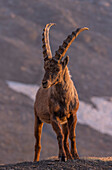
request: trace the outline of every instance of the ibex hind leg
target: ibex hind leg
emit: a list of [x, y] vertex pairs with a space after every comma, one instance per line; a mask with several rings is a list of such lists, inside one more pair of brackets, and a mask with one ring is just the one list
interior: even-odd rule
[[66, 154], [64, 148], [64, 137], [60, 124], [56, 118], [52, 118], [52, 125], [53, 129], [57, 135], [57, 137], [59, 148], [59, 158], [61, 161], [65, 161]]
[[67, 161], [69, 159], [73, 159], [73, 158], [70, 151], [69, 146], [68, 135], [69, 137], [68, 123], [66, 123], [62, 125], [63, 132], [64, 136], [64, 148], [66, 153]]
[[69, 137], [71, 141], [71, 153], [74, 159], [79, 159], [79, 156], [77, 152], [76, 143], [76, 137], [75, 130], [77, 121], [77, 117], [76, 113], [74, 114], [72, 114], [68, 120], [68, 124], [69, 132], [69, 134], [70, 132]]
[[38, 116], [35, 115], [35, 120], [34, 133], [36, 141], [35, 144], [35, 150], [34, 161], [39, 161], [40, 154], [41, 148], [41, 136], [43, 123], [41, 121]]

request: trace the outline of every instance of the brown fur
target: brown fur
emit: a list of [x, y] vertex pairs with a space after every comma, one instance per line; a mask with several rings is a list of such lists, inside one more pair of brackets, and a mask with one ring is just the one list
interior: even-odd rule
[[[49, 25], [48, 23], [44, 30], [43, 39], [44, 46], [43, 49], [45, 50], [44, 55], [44, 64], [45, 73], [44, 77], [42, 81], [42, 85], [38, 91], [36, 96], [35, 105], [34, 103], [35, 119], [35, 139], [36, 137], [35, 152], [34, 161], [39, 161], [40, 152], [41, 148], [41, 135], [43, 123], [50, 123], [52, 126], [54, 130], [57, 135], [57, 137], [59, 148], [59, 158], [63, 161], [65, 161], [65, 157], [67, 157], [67, 159], [79, 159], [79, 158], [76, 147], [76, 138], [75, 131], [77, 119], [76, 113], [78, 109], [79, 105], [78, 95], [73, 83], [69, 74], [68, 68], [67, 66], [69, 58], [70, 57], [66, 56], [63, 61], [61, 60], [63, 56], [61, 56], [63, 53], [58, 54], [60, 56], [57, 60], [57, 54], [57, 52], [55, 57], [50, 56], [50, 55], [47, 55], [47, 50], [46, 50], [49, 45], [49, 41], [46, 40], [44, 35], [48, 34], [47, 30], [50, 26]], [[71, 141], [71, 152], [69, 148], [68, 135]], [[74, 35], [76, 36], [80, 32], [76, 31]], [[49, 53], [50, 54], [51, 53], [50, 48], [49, 46]], [[71, 41], [73, 41], [73, 37], [71, 37]], [[70, 45], [70, 39], [69, 41], [69, 47]], [[66, 50], [67, 52], [67, 49], [63, 49]], [[46, 56], [45, 54], [46, 51]]]

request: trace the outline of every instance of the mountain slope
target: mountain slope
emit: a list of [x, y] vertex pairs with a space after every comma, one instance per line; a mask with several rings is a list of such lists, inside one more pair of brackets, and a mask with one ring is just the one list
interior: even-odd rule
[[[78, 1], [68, 0], [54, 1], [46, 0], [18, 0], [0, 0], [0, 154], [0, 163], [11, 163], [21, 161], [31, 161], [33, 158], [34, 145], [33, 128], [33, 123], [34, 121], [32, 101], [26, 96], [15, 92], [6, 86], [6, 80], [10, 80], [27, 83], [37, 84], [41, 84], [41, 80], [44, 73], [43, 66], [42, 47], [41, 36], [44, 25], [49, 22], [54, 22], [58, 25], [50, 30], [50, 35], [51, 45], [53, 53], [67, 36], [69, 34], [78, 27], [86, 26], [90, 28], [90, 31], [81, 33], [81, 34], [71, 46], [67, 53], [70, 57], [69, 67], [73, 81], [74, 81], [78, 91], [80, 99], [91, 104], [91, 97], [96, 96], [102, 97], [103, 96], [112, 96], [112, 90], [111, 86], [112, 82], [112, 52], [111, 48], [112, 40], [112, 29], [111, 31], [112, 24], [111, 20], [112, 14], [112, 1], [101, 0], [97, 1], [83, 0]], [[77, 129], [77, 144], [80, 155], [101, 156], [110, 156], [112, 148], [111, 144], [112, 142], [112, 136], [102, 134], [87, 126], [78, 124]], [[56, 139], [50, 128], [45, 126], [43, 133], [41, 159], [57, 154], [57, 150]]]
[[[67, 0], [58, 1], [32, 0], [33, 1], [27, 0], [23, 1], [11, 0], [7, 1], [1, 0], [0, 3], [0, 21], [1, 25], [0, 30], [0, 52], [1, 56], [0, 69], [1, 69], [0, 78], [4, 79], [8, 79], [28, 83], [36, 83], [40, 84], [42, 74], [43, 70], [42, 47], [41, 36], [44, 25], [49, 22], [54, 22], [57, 24], [56, 27], [51, 29], [50, 38], [51, 36], [51, 45], [54, 52], [66, 37], [69, 34], [78, 27], [86, 26], [90, 28], [90, 31], [82, 33], [72, 45], [68, 51], [68, 53], [66, 53], [70, 55], [70, 70], [74, 81], [75, 81], [79, 94], [80, 98], [85, 101], [90, 102], [90, 97], [95, 96], [110, 96], [112, 91], [111, 88], [112, 79], [109, 78], [112, 77], [112, 53], [111, 49], [112, 39], [111, 28], [112, 4], [111, 0], [105, 1], [107, 0], [92, 1], [88, 0], [82, 1], [75, 0], [77, 1]], [[4, 67], [5, 64], [8, 67]]]

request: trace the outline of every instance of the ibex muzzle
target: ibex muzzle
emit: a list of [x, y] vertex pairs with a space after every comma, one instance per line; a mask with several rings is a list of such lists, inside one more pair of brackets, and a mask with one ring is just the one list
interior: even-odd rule
[[48, 73], [46, 72], [42, 81], [42, 84], [43, 88], [48, 88], [50, 85], [50, 80], [49, 82], [50, 78], [50, 77]]
[[49, 82], [47, 81], [42, 81], [42, 84], [43, 88], [48, 88], [49, 86]]
[[[52, 23], [46, 25], [43, 31], [43, 39], [42, 37], [43, 46], [44, 68], [45, 72], [44, 77], [42, 81], [42, 85], [39, 89], [37, 93], [35, 102], [34, 106], [35, 116], [35, 136], [36, 140], [35, 147], [35, 152], [34, 161], [39, 161], [40, 152], [41, 148], [41, 137], [42, 127], [44, 122], [49, 123], [50, 123], [57, 136], [58, 143], [59, 147], [59, 158], [61, 161], [65, 161], [65, 158], [70, 159], [79, 159], [76, 146], [76, 137], [75, 130], [77, 121], [77, 117], [76, 113], [79, 107], [79, 101], [77, 92], [69, 74], [69, 71], [67, 65], [69, 60], [68, 56], [64, 57], [68, 49], [72, 43], [79, 34], [81, 32], [89, 29], [85, 27], [83, 28], [79, 28], [66, 38], [63, 42], [62, 46], [59, 46], [59, 48], [56, 52], [54, 57], [52, 57], [52, 55], [49, 42], [49, 30], [52, 25], [55, 25]], [[71, 143], [71, 152], [69, 148], [68, 136], [69, 136]], [[64, 58], [63, 60], [61, 59]], [[62, 124], [62, 129], [61, 127]]]

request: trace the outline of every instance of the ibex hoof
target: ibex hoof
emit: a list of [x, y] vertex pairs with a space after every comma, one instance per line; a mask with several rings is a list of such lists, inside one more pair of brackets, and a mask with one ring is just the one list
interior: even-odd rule
[[59, 160], [65, 162], [66, 161], [66, 157], [65, 156], [61, 156], [60, 155]]
[[76, 156], [73, 156], [74, 160], [76, 160], [80, 159], [78, 155], [74, 155]]
[[67, 157], [67, 160], [73, 160], [75, 159], [71, 156]]

